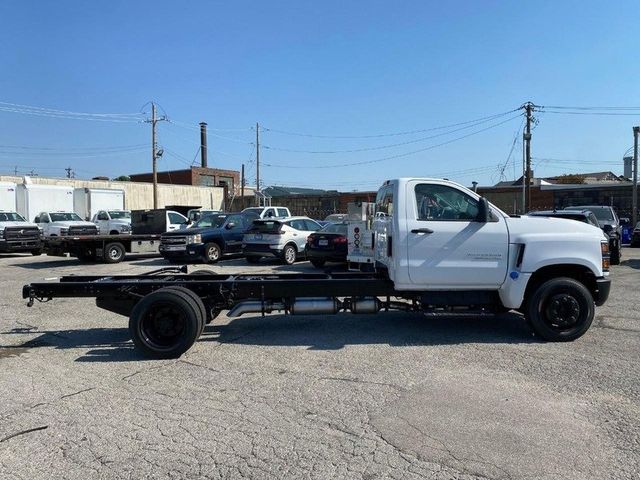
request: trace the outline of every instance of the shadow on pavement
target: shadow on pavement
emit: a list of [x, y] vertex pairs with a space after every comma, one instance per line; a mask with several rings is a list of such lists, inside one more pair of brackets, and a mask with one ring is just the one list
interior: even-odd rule
[[21, 263], [13, 264], [13, 266], [21, 268], [34, 270], [38, 270], [62, 267], [70, 266], [74, 266], [91, 265], [98, 262], [80, 262], [77, 258], [73, 257], [69, 257], [65, 258], [61, 257], [53, 257], [56, 258], [51, 260], [45, 261], [41, 261], [34, 263]]
[[626, 260], [622, 260], [620, 263], [621, 266], [626, 266], [635, 269], [640, 269], [640, 259], [630, 259]]
[[431, 318], [418, 314], [408, 314], [400, 312], [365, 316], [346, 314], [326, 316], [271, 316], [263, 318], [259, 316], [237, 319], [226, 325], [213, 325], [208, 327], [199, 340], [265, 346], [305, 346], [310, 349], [325, 350], [334, 350], [350, 345], [366, 345], [381, 344], [400, 347], [411, 346], [428, 346], [473, 343], [500, 344], [536, 342], [522, 316], [512, 313], [495, 316]]
[[[359, 316], [347, 314], [327, 316], [269, 316], [264, 318], [257, 316], [242, 318], [225, 325], [208, 325], [198, 341], [228, 343], [259, 346], [295, 347], [302, 346], [314, 350], [337, 350], [349, 345], [388, 345], [398, 347], [452, 345], [472, 343], [491, 344], [516, 344], [536, 342], [521, 316], [514, 314], [480, 317], [427, 318], [419, 314], [387, 313], [373, 316]], [[38, 332], [18, 328], [2, 334], [19, 335], [38, 333], [37, 337], [18, 345], [0, 347], [0, 358], [19, 355], [33, 349], [45, 347], [59, 349], [86, 348], [87, 352], [75, 360], [79, 362], [121, 362], [149, 360], [134, 348], [127, 328], [96, 328]]]

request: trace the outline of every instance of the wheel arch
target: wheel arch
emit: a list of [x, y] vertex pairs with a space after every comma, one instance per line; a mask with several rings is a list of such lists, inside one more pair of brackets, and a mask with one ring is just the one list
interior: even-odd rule
[[557, 264], [544, 266], [533, 272], [527, 284], [524, 295], [525, 302], [537, 288], [539, 286], [545, 282], [553, 278], [564, 277], [571, 278], [583, 284], [595, 298], [597, 291], [596, 274], [588, 267], [584, 265], [572, 263], [567, 263], [563, 264]]

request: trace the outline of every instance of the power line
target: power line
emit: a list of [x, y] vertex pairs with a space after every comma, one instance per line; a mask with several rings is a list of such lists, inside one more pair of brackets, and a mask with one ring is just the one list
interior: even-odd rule
[[549, 105], [547, 106], [541, 106], [540, 108], [564, 109], [567, 110], [640, 110], [640, 107], [619, 106], [611, 107], [599, 106], [601, 107], [591, 106], [553, 106]]
[[82, 147], [78, 146], [66, 147], [44, 147], [36, 146], [14, 145], [0, 145], [0, 148], [16, 149], [29, 150], [42, 150], [51, 151], [70, 150], [74, 151], [79, 150], [86, 150], [91, 151], [102, 150], [106, 151], [109, 150], [130, 149], [144, 147], [148, 145], [142, 144], [136, 144], [132, 145], [113, 146], [93, 147]]
[[547, 110], [542, 107], [542, 109], [537, 111], [540, 113], [546, 113], [566, 115], [578, 115], [601, 116], [640, 116], [640, 111], [636, 113], [605, 112], [599, 111], [573, 111], [551, 110]]
[[102, 122], [127, 124], [138, 123], [142, 123], [142, 120], [127, 119], [123, 117], [89, 117], [66, 115], [54, 114], [46, 112], [35, 111], [2, 107], [0, 105], [0, 111], [10, 113], [15, 113], [46, 117], [62, 119], [67, 119]]
[[273, 164], [263, 162], [263, 165], [271, 167], [280, 168], [305, 169], [320, 169], [353, 166], [376, 163], [391, 160], [408, 156], [426, 151], [458, 141], [497, 127], [515, 119], [521, 117], [520, 113], [503, 121], [484, 128], [456, 138], [420, 149], [409, 152], [372, 160], [340, 164], [333, 164], [317, 166], [296, 166]]
[[463, 122], [416, 130], [405, 131], [390, 133], [367, 135], [326, 135], [303, 133], [270, 128], [263, 128], [264, 131], [277, 133], [286, 135], [317, 138], [338, 139], [362, 139], [388, 137], [414, 134], [450, 128], [482, 121], [488, 121], [502, 117], [521, 109], [521, 107], [508, 111]]
[[495, 118], [488, 120], [484, 120], [445, 132], [404, 142], [379, 146], [373, 147], [368, 147], [356, 149], [325, 151], [298, 150], [275, 147], [265, 145], [261, 145], [266, 149], [289, 152], [298, 153], [321, 154], [357, 153], [358, 152], [372, 151], [393, 148], [418, 143], [432, 139], [453, 134], [459, 131], [469, 129], [488, 122]]
[[59, 114], [79, 116], [120, 117], [140, 117], [142, 113], [96, 113], [78, 112], [41, 107], [19, 104], [0, 101], [0, 108], [6, 108], [10, 107], [28, 110], [45, 112], [55, 114]]

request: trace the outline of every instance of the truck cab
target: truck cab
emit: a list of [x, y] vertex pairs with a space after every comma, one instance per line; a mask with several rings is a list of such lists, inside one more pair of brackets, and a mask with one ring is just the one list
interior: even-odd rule
[[0, 211], [0, 253], [25, 252], [29, 252], [36, 256], [42, 254], [42, 244], [40, 231], [37, 225], [26, 221], [22, 216], [15, 212], [9, 211]]
[[[548, 307], [547, 316], [553, 311], [586, 312], [589, 303], [603, 304], [607, 297], [610, 285], [608, 239], [599, 228], [589, 224], [544, 217], [511, 217], [471, 190], [448, 180], [405, 178], [386, 182], [378, 192], [376, 200], [374, 255], [377, 265], [387, 271], [397, 290], [424, 292], [422, 300], [423, 305], [443, 306], [498, 304], [501, 308], [526, 310], [531, 304], [531, 295], [547, 282], [557, 283], [550, 291], [562, 292], [566, 282], [573, 283], [569, 289], [581, 290], [575, 296], [559, 293], [553, 297], [558, 303]], [[583, 299], [586, 288], [590, 299]]]
[[44, 237], [75, 235], [94, 235], [98, 233], [98, 228], [94, 223], [83, 220], [77, 213], [68, 211], [48, 212], [40, 212], [35, 218], [34, 221], [42, 231]]
[[98, 226], [99, 233], [104, 235], [131, 234], [131, 212], [127, 210], [99, 210], [94, 216], [91, 221]]

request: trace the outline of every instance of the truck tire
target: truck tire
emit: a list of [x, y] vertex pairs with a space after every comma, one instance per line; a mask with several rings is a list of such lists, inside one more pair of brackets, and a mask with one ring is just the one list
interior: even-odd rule
[[85, 262], [91, 262], [96, 260], [96, 257], [95, 250], [91, 248], [87, 248], [81, 250], [77, 252], [76, 256], [80, 261]]
[[30, 252], [33, 256], [38, 256], [42, 255], [43, 252], [42, 249], [35, 249]]
[[559, 277], [547, 281], [538, 286], [531, 294], [525, 309], [525, 315], [535, 334], [547, 341], [559, 342], [572, 341], [582, 336], [589, 328], [593, 320], [595, 311], [594, 301], [591, 293], [583, 284], [571, 278]]
[[317, 259], [313, 259], [309, 261], [311, 262], [311, 264], [316, 268], [323, 268], [326, 262], [324, 261], [326, 260]]
[[618, 265], [620, 264], [621, 254], [621, 248], [619, 247], [611, 251], [610, 261], [611, 265]]
[[261, 257], [255, 256], [249, 256], [245, 257], [247, 262], [250, 264], [258, 264], [260, 260]]
[[201, 335], [206, 323], [208, 324], [207, 320], [209, 316], [207, 312], [209, 311], [205, 306], [202, 300], [196, 293], [189, 289], [185, 287], [179, 286], [170, 286], [165, 288], [165, 290], [169, 289], [170, 290], [182, 293], [192, 299], [197, 306], [200, 313], [200, 319], [201, 317], [200, 325], [201, 327], [199, 336]]
[[297, 251], [294, 245], [288, 244], [283, 249], [281, 258], [283, 262], [287, 265], [293, 265], [297, 258]]
[[[214, 319], [218, 317], [221, 312], [221, 309], [215, 308], [209, 304], [205, 303], [206, 314], [205, 315], [205, 322], [208, 326]], [[216, 273], [211, 270], [199, 269], [201, 270], [196, 270], [188, 274], [193, 276], [210, 275], [215, 275]]]
[[145, 356], [159, 359], [178, 358], [192, 346], [200, 335], [203, 320], [200, 308], [191, 296], [181, 291], [175, 290], [176, 286], [168, 288], [162, 288], [143, 297], [134, 307], [129, 318], [129, 328], [134, 344]]
[[121, 262], [124, 258], [126, 252], [124, 247], [121, 243], [117, 242], [113, 242], [106, 245], [105, 250], [104, 248], [103, 258], [106, 263], [117, 263]]
[[204, 252], [204, 256], [205, 262], [210, 264], [215, 263], [222, 257], [222, 251], [219, 245], [215, 243], [209, 243], [205, 245]]

